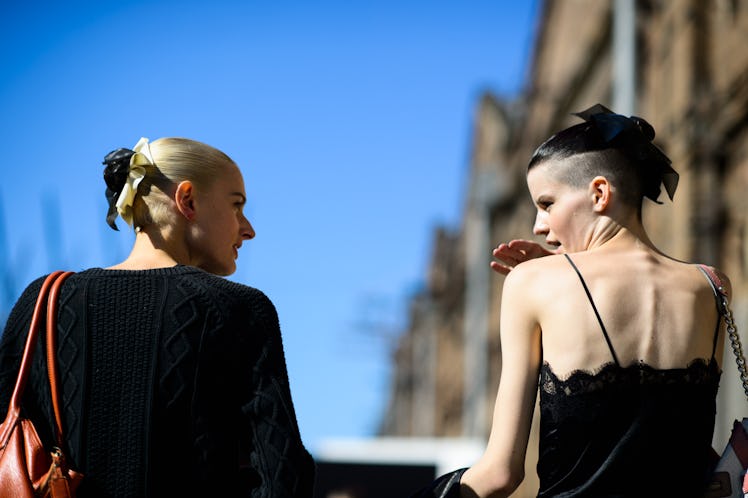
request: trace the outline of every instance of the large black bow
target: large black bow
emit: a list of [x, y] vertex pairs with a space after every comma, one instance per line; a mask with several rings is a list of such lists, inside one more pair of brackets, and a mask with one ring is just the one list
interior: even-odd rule
[[679, 174], [672, 168], [670, 159], [656, 146], [652, 142], [655, 135], [654, 129], [645, 119], [635, 116], [628, 117], [615, 113], [601, 104], [597, 104], [587, 109], [574, 114], [595, 126], [605, 143], [612, 143], [620, 139], [622, 151], [635, 159], [641, 166], [645, 178], [644, 195], [657, 202], [660, 192], [660, 184], [664, 186], [668, 196], [672, 200], [679, 181]]
[[118, 214], [116, 203], [118, 197], [124, 187], [129, 173], [130, 163], [130, 159], [134, 155], [134, 151], [126, 148], [119, 148], [106, 155], [102, 164], [106, 165], [103, 174], [107, 187], [105, 193], [109, 207], [106, 219], [109, 226], [115, 230], [118, 230], [115, 221]]

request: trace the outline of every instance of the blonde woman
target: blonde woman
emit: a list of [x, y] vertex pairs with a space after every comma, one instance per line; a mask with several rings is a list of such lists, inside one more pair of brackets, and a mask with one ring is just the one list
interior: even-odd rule
[[[78, 497], [213, 496], [311, 497], [315, 467], [301, 440], [291, 398], [277, 314], [270, 300], [259, 290], [221, 278], [234, 272], [239, 248], [256, 234], [243, 212], [247, 197], [240, 169], [226, 154], [201, 142], [182, 138], [164, 138], [151, 142], [142, 138], [133, 149], [113, 150], [104, 160], [109, 225], [116, 229], [116, 217], [120, 217], [137, 232], [132, 250], [125, 260], [106, 268], [90, 268], [67, 279], [61, 291], [58, 332], [58, 358], [62, 380], [63, 418], [71, 467], [85, 475]], [[18, 367], [34, 301], [41, 285], [42, 277], [28, 286], [11, 312], [0, 345], [0, 409], [5, 410]], [[49, 396], [44, 386], [43, 356], [38, 353], [23, 406], [47, 443], [52, 443]]]

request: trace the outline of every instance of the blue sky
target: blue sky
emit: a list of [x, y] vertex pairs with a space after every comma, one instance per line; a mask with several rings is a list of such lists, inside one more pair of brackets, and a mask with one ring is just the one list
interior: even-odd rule
[[273, 300], [279, 312], [295, 406], [304, 439], [312, 451], [323, 438], [369, 436], [375, 432], [387, 399], [393, 339], [406, 321], [408, 298], [423, 285], [435, 226], [459, 226], [469, 160], [473, 114], [482, 91], [511, 99], [522, 90], [531, 51], [539, 1], [481, 0], [465, 2], [416, 0], [356, 2], [333, 1], [84, 1], [48, 2], [11, 0], [0, 7], [0, 90], [2, 165], [0, 187], [0, 262], [4, 304], [36, 276], [61, 266], [73, 270], [113, 264], [125, 258], [133, 237], [126, 229], [116, 233], [107, 227], [101, 160], [111, 149], [133, 146], [140, 137], [183, 136], [203, 141], [228, 153], [242, 167], [249, 199], [247, 210], [258, 236], [242, 248], [233, 280], [260, 288]]

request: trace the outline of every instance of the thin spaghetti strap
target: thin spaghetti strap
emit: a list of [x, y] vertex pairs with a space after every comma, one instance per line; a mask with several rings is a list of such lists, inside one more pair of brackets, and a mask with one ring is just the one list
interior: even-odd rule
[[598, 311], [594, 303], [592, 296], [581, 273], [568, 254], [564, 253], [564, 255], [577, 274], [581, 282], [590, 303], [598, 321], [612, 356], [617, 366], [621, 366], [615, 352], [611, 341]]
[[717, 307], [718, 315], [713, 340], [713, 347], [711, 359], [714, 360], [715, 358], [716, 349], [721, 322], [722, 317], [724, 313], [724, 304], [722, 298], [721, 283], [718, 277], [706, 265], [700, 264], [697, 266], [707, 279], [711, 287], [714, 294]]

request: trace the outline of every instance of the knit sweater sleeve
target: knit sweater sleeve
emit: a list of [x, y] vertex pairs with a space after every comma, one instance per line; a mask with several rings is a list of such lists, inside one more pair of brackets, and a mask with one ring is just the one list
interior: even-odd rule
[[314, 465], [311, 457], [303, 446], [292, 401], [278, 318], [275, 307], [265, 295], [258, 291], [253, 303], [253, 325], [251, 334], [242, 334], [239, 342], [247, 355], [256, 355], [249, 374], [249, 386], [241, 406], [242, 415], [250, 426], [252, 442], [248, 446], [251, 466], [261, 475], [262, 485], [253, 497], [312, 497], [314, 476]]
[[[277, 313], [271, 301], [257, 289], [241, 286], [226, 295], [239, 295], [237, 300], [225, 300], [224, 305], [231, 301], [222, 314], [226, 322], [219, 328], [233, 331], [231, 342], [216, 337], [216, 343], [205, 349], [213, 352], [209, 355], [203, 355], [201, 371], [224, 372], [213, 380], [230, 387], [230, 405], [238, 406], [238, 413], [221, 415], [229, 419], [236, 417], [236, 433], [225, 437], [235, 436], [240, 467], [240, 480], [253, 498], [309, 498], [313, 497], [314, 463], [311, 456], [303, 446], [292, 401]], [[201, 399], [215, 397], [215, 386], [212, 391], [202, 390]], [[213, 398], [212, 405], [227, 401]], [[226, 358], [231, 366], [223, 365]]]

